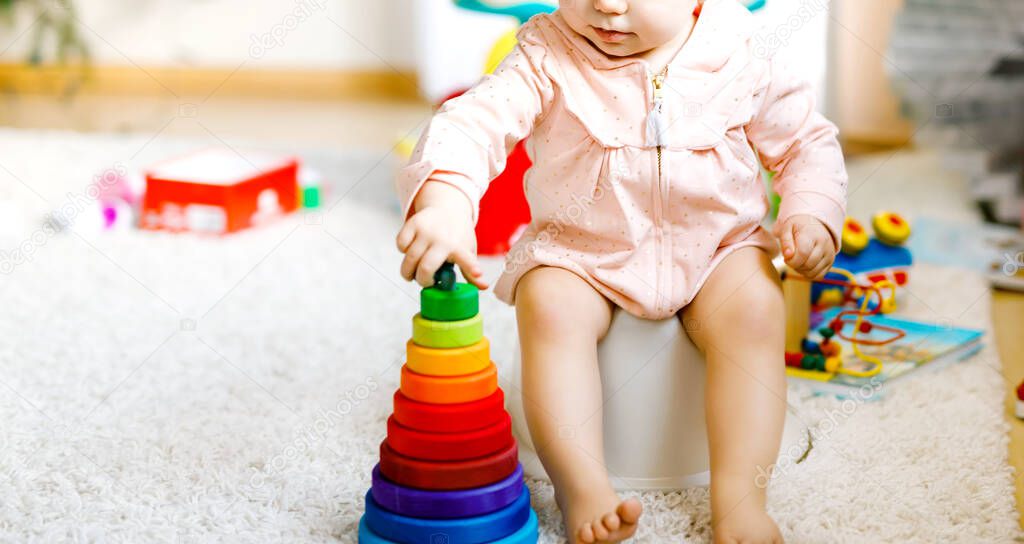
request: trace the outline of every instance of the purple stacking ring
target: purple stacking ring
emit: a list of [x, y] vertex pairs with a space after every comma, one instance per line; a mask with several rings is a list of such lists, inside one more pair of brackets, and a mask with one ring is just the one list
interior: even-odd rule
[[419, 518], [446, 519], [478, 516], [501, 510], [514, 502], [523, 491], [524, 481], [523, 466], [519, 463], [513, 473], [502, 480], [486, 486], [468, 489], [448, 491], [425, 490], [401, 486], [386, 479], [381, 473], [378, 465], [373, 468], [371, 493], [375, 502], [384, 509], [400, 515]]

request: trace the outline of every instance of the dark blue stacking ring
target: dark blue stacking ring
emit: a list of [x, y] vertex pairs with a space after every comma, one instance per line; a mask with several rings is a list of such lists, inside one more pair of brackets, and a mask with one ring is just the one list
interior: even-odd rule
[[[530, 509], [528, 521], [514, 533], [504, 538], [490, 542], [489, 544], [537, 544], [539, 537], [539, 529], [538, 520], [535, 513]], [[386, 540], [369, 530], [364, 516], [360, 521], [358, 531], [358, 544], [398, 544], [393, 541]], [[438, 544], [446, 542], [452, 543], [452, 540], [444, 540], [444, 534], [427, 534], [419, 539], [414, 544]]]
[[520, 495], [524, 486], [523, 469], [520, 464], [511, 475], [502, 480], [487, 486], [462, 490], [449, 491], [423, 490], [399, 485], [388, 480], [382, 475], [378, 464], [372, 471], [372, 495], [376, 504], [384, 509], [400, 515], [420, 518], [443, 519], [479, 516], [500, 510], [513, 503]]
[[432, 519], [403, 516], [388, 511], [380, 507], [373, 499], [372, 492], [368, 491], [365, 497], [366, 508], [363, 520], [368, 530], [385, 541], [428, 544], [435, 535], [445, 535], [447, 542], [463, 544], [481, 544], [499, 541], [514, 534], [530, 522], [532, 511], [530, 507], [530, 497], [528, 489], [523, 486], [519, 496], [512, 504], [500, 510], [488, 514], [472, 517], [452, 519]]

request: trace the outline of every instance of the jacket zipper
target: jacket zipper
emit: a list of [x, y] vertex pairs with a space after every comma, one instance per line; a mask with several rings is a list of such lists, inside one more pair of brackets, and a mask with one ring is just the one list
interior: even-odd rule
[[664, 197], [662, 159], [666, 124], [663, 107], [663, 85], [668, 69], [668, 65], [660, 73], [652, 76], [651, 80], [653, 88], [653, 105], [648, 118], [648, 137], [652, 138], [656, 146], [657, 186], [657, 194], [654, 205], [656, 227], [656, 275], [655, 306], [660, 311], [662, 298], [661, 291], [664, 276], [662, 272], [664, 255], [663, 228], [663, 205]]

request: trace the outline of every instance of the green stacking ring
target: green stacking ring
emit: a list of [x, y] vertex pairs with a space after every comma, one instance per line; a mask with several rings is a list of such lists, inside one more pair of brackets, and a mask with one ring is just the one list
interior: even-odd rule
[[457, 321], [438, 321], [425, 319], [419, 313], [413, 317], [413, 343], [422, 346], [432, 348], [454, 348], [470, 346], [481, 340], [483, 336], [483, 325], [482, 316], [478, 314], [471, 318]]
[[420, 313], [425, 319], [437, 321], [455, 321], [468, 319], [478, 314], [478, 290], [476, 286], [466, 283], [455, 283], [453, 290], [444, 290], [435, 286], [422, 289], [420, 295], [421, 309]]

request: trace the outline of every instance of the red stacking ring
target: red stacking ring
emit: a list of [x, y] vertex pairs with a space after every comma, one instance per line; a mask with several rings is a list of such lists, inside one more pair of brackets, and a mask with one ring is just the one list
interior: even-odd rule
[[476, 488], [492, 484], [505, 478], [514, 472], [518, 464], [518, 449], [514, 441], [509, 447], [497, 453], [483, 457], [462, 461], [429, 461], [419, 460], [404, 456], [394, 451], [385, 438], [380, 447], [380, 469], [382, 474], [392, 482], [408, 487], [431, 490], [452, 490]]
[[387, 422], [387, 441], [397, 453], [417, 459], [443, 461], [458, 461], [486, 456], [507, 448], [514, 440], [511, 431], [511, 417], [505, 412], [502, 419], [492, 425], [476, 430], [453, 433], [440, 433], [419, 431], [399, 424], [392, 415]]
[[454, 404], [442, 404], [426, 403], [413, 400], [396, 390], [393, 397], [393, 416], [398, 423], [406, 427], [421, 431], [447, 433], [461, 432], [484, 428], [499, 422], [505, 414], [503, 391], [499, 388], [492, 394], [476, 401]]

